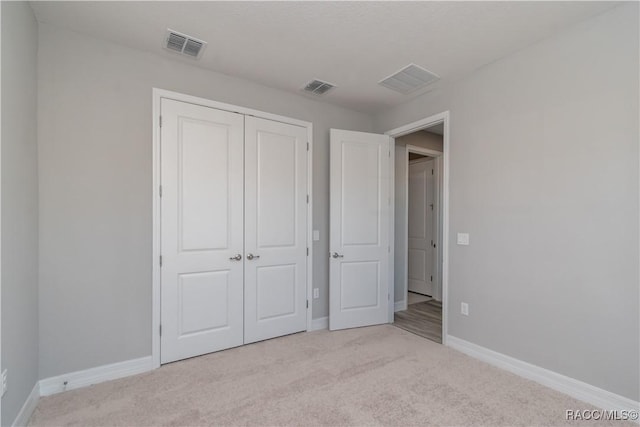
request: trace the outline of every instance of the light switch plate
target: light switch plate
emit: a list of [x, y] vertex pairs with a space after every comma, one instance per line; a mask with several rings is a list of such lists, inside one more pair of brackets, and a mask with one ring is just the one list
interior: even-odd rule
[[313, 241], [319, 241], [320, 239], [319, 230], [313, 230]]
[[469, 245], [469, 234], [467, 233], [457, 233], [457, 244], [460, 245]]

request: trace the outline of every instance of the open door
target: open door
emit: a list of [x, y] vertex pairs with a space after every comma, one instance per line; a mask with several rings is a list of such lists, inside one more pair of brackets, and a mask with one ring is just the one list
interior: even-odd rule
[[392, 207], [390, 197], [390, 157], [391, 137], [383, 135], [331, 129], [330, 136], [330, 310], [329, 328], [334, 330], [380, 324], [389, 322], [390, 287], [390, 216]]

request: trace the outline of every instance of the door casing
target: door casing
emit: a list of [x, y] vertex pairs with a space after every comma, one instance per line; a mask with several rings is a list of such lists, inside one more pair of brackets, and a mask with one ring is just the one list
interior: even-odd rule
[[309, 252], [307, 259], [307, 270], [306, 285], [308, 306], [307, 311], [307, 332], [312, 328], [312, 322], [313, 252], [313, 213], [313, 172], [312, 168], [313, 162], [313, 130], [312, 123], [300, 120], [251, 109], [157, 88], [152, 88], [152, 228], [152, 317], [151, 321], [152, 359], [154, 368], [160, 367], [161, 362], [160, 358], [161, 350], [160, 344], [161, 304], [160, 286], [161, 272], [160, 264], [161, 246], [160, 231], [161, 227], [160, 168], [160, 101], [164, 98], [247, 115], [303, 127], [307, 130], [308, 151], [307, 162], [307, 192], [309, 199], [307, 206], [307, 245]]
[[[448, 254], [449, 242], [449, 191], [450, 125], [450, 111], [445, 111], [425, 118], [390, 130], [384, 133], [394, 138], [396, 138], [442, 123], [444, 128], [443, 137], [442, 170], [440, 175], [442, 179], [440, 203], [441, 215], [441, 220], [440, 224], [442, 235], [441, 269], [442, 273], [442, 344], [447, 346], [448, 318], [448, 288], [449, 266]], [[391, 213], [390, 235], [391, 241], [395, 243], [394, 209]], [[392, 181], [391, 190], [391, 199], [395, 201], [395, 172], [391, 176]], [[393, 323], [394, 315], [394, 304], [389, 304], [389, 323]], [[391, 164], [395, 171], [395, 148], [391, 153]], [[392, 266], [395, 255], [394, 245], [391, 245], [391, 253]]]

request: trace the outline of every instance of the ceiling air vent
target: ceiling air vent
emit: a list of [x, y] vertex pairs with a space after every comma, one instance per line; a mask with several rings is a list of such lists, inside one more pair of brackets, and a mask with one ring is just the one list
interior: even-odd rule
[[323, 95], [332, 89], [336, 87], [336, 86], [330, 83], [322, 81], [315, 79], [308, 83], [303, 89], [303, 91], [316, 95]]
[[165, 40], [165, 48], [194, 58], [199, 58], [206, 45], [206, 42], [176, 31], [169, 29], [168, 28]]
[[403, 94], [407, 94], [422, 87], [439, 80], [439, 76], [425, 69], [414, 64], [410, 64], [392, 75], [378, 82], [381, 85], [395, 91], [399, 92]]

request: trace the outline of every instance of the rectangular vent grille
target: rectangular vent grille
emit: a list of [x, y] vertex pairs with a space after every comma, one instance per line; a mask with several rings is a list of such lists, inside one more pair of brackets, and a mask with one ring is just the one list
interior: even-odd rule
[[206, 42], [195, 38], [169, 29], [165, 39], [165, 47], [169, 50], [173, 51], [195, 58], [199, 58], [201, 55], [206, 44]]
[[336, 87], [336, 86], [330, 83], [322, 81], [315, 79], [308, 83], [303, 89], [306, 92], [311, 93], [315, 95], [322, 95], [326, 93], [332, 89]]
[[392, 75], [380, 81], [379, 84], [392, 90], [399, 92], [403, 94], [407, 94], [436, 81], [439, 80], [439, 76], [421, 67], [414, 64], [410, 64]]

